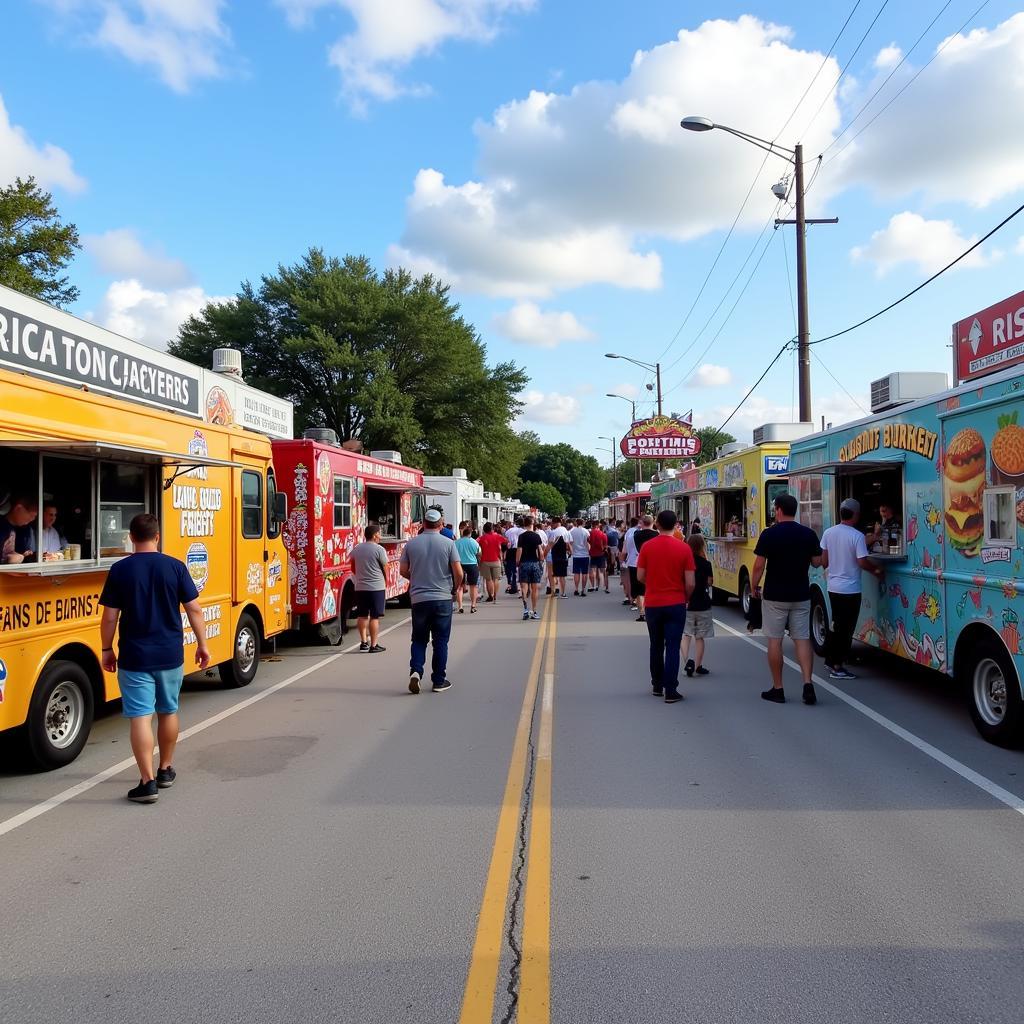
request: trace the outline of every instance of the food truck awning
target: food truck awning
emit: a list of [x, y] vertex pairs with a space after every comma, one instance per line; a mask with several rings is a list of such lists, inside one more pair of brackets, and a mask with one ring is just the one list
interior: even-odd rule
[[395, 482], [381, 482], [366, 480], [366, 487], [371, 489], [414, 494], [434, 496], [448, 495], [450, 493], [427, 487], [417, 487], [406, 484]]
[[54, 439], [0, 439], [0, 448], [12, 448], [56, 455], [75, 455], [87, 457], [115, 459], [121, 461], [192, 467], [198, 466], [243, 467], [242, 463], [189, 453], [173, 453], [156, 449], [150, 449], [96, 440], [73, 440], [58, 438]]
[[868, 472], [881, 469], [891, 468], [906, 463], [905, 454], [893, 458], [876, 460], [833, 461], [813, 464], [808, 466], [797, 468], [789, 468], [787, 477], [815, 474], [835, 474], [840, 471], [847, 473], [853, 473]]

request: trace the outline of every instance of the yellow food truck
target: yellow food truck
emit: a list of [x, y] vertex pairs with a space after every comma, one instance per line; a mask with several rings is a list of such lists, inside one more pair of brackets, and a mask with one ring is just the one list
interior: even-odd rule
[[731, 597], [739, 597], [744, 616], [749, 615], [751, 592], [750, 581], [757, 538], [774, 520], [773, 506], [776, 495], [788, 489], [789, 442], [814, 431], [811, 423], [766, 424], [754, 430], [754, 444], [732, 442], [718, 449], [715, 459], [698, 467], [696, 483], [683, 494], [689, 512], [699, 518], [714, 573], [714, 599], [722, 605]]
[[[127, 527], [136, 513], [153, 512], [161, 521], [161, 550], [184, 561], [200, 593], [212, 657], [226, 686], [245, 686], [256, 674], [261, 641], [285, 629], [289, 620], [286, 555], [280, 533], [286, 510], [275, 485], [269, 436], [292, 436], [292, 405], [246, 386], [237, 375], [211, 372], [131, 341], [0, 286], [0, 653], [0, 747], [16, 743], [28, 761], [46, 769], [70, 763], [85, 746], [97, 705], [119, 697], [116, 677], [100, 669], [99, 597], [109, 566], [132, 550]], [[183, 615], [187, 672], [197, 641]], [[221, 356], [230, 365], [236, 352]]]

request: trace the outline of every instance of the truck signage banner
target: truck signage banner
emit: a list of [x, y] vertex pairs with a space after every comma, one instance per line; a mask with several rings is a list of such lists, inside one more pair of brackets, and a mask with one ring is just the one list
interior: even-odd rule
[[787, 474], [789, 469], [789, 455], [769, 455], [764, 457], [764, 471], [766, 475]]
[[691, 425], [680, 419], [667, 416], [657, 416], [635, 422], [620, 443], [620, 451], [628, 458], [665, 460], [669, 459], [692, 458], [701, 452], [701, 442]]
[[953, 325], [952, 339], [955, 356], [957, 383], [971, 380], [1024, 362], [1024, 290], [971, 316], [964, 318]]

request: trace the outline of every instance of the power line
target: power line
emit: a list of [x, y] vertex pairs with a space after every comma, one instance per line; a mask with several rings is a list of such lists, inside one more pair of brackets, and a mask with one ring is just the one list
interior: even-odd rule
[[991, 0], [984, 0], [963, 23], [957, 31], [948, 37], [932, 56], [889, 100], [859, 131], [846, 141], [842, 147], [830, 156], [826, 162], [830, 162], [835, 159], [874, 123], [917, 79], [947, 47], [954, 39], [961, 35], [964, 30], [988, 4]]
[[851, 332], [861, 327], [883, 315], [913, 296], [964, 259], [1016, 217], [1024, 210], [1024, 203], [1018, 207], [998, 224], [948, 264], [900, 298], [868, 317], [838, 332], [811, 341], [810, 345], [815, 345], [835, 339]]
[[816, 351], [812, 350], [814, 357], [825, 371], [847, 396], [865, 416], [870, 415], [867, 411], [856, 398], [831, 371], [817, 353]]
[[791, 339], [785, 343], [776, 354], [765, 370], [744, 396], [719, 428], [719, 432], [724, 431], [724, 429], [765, 378], [785, 351], [794, 343], [796, 339]]

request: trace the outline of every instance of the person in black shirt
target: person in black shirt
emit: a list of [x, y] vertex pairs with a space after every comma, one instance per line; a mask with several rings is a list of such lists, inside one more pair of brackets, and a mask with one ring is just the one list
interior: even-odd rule
[[[764, 700], [780, 703], [785, 702], [782, 678], [783, 658], [782, 643], [787, 627], [794, 642], [803, 677], [803, 699], [806, 704], [817, 703], [812, 681], [813, 655], [810, 639], [810, 593], [808, 570], [811, 565], [820, 566], [822, 553], [818, 537], [812, 530], [795, 521], [799, 502], [793, 495], [782, 493], [775, 498], [776, 523], [759, 534], [751, 582], [754, 598], [762, 598], [763, 631], [768, 641], [768, 659], [773, 681], [772, 688], [761, 693]], [[767, 565], [767, 578], [763, 595], [760, 586]]]
[[[546, 554], [547, 546], [544, 538], [535, 530], [533, 518], [528, 516], [523, 521], [523, 531], [517, 539], [515, 551], [523, 606], [523, 619], [539, 619], [540, 615], [537, 611], [540, 584], [543, 574], [542, 564]], [[532, 612], [527, 603], [528, 596], [532, 607]]]
[[27, 495], [16, 495], [11, 501], [9, 510], [5, 516], [0, 516], [0, 561], [4, 564], [15, 564], [36, 560], [36, 537], [31, 525], [36, 519], [38, 512], [38, 505], [36, 500]]
[[[632, 567], [629, 571], [630, 575], [630, 586], [631, 594], [639, 614], [636, 621], [645, 622], [645, 585], [639, 581], [636, 567]], [[641, 518], [639, 526], [633, 535], [633, 544], [638, 557], [641, 548], [645, 542], [658, 536], [657, 532], [652, 527], [654, 521], [652, 515], [645, 515]]]
[[[714, 628], [711, 595], [713, 583], [713, 566], [705, 556], [705, 539], [697, 532], [686, 539], [693, 552], [696, 566], [696, 585], [688, 604], [687, 614], [682, 641], [682, 656], [685, 661], [686, 676], [709, 674], [709, 670], [703, 665], [706, 639], [714, 636]], [[690, 658], [691, 637], [694, 642], [694, 659]]]

